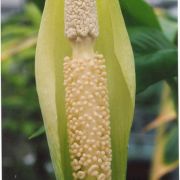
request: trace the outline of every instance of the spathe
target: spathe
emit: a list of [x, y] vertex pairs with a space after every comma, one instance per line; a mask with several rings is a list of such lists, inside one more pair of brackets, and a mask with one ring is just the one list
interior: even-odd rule
[[[57, 180], [72, 180], [72, 172], [70, 162], [67, 138], [67, 122], [65, 114], [63, 76], [63, 61], [64, 57], [71, 54], [71, 47], [64, 35], [64, 0], [47, 0], [46, 3], [43, 15], [38, 39], [36, 57], [36, 78], [37, 88], [41, 109], [43, 116], [48, 142]], [[135, 89], [135, 77], [134, 60], [132, 51], [128, 36], [118, 2], [117, 0], [97, 0], [97, 6], [99, 26], [99, 36], [95, 45], [95, 50], [104, 55], [106, 62], [108, 81], [108, 85], [110, 104], [112, 151], [112, 180], [124, 180], [126, 174], [127, 152], [127, 147], [134, 109]]]

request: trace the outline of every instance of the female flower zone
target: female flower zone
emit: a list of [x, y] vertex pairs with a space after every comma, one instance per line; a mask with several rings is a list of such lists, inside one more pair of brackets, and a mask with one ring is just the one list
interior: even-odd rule
[[49, 146], [56, 177], [59, 180], [63, 179], [68, 180], [75, 179], [96, 180], [124, 180], [126, 176], [127, 146], [132, 119], [134, 106], [135, 86], [135, 78], [133, 56], [132, 51], [119, 5], [117, 0], [63, 0], [47, 0], [43, 15], [38, 39], [36, 55], [36, 81], [38, 94], [43, 117]]

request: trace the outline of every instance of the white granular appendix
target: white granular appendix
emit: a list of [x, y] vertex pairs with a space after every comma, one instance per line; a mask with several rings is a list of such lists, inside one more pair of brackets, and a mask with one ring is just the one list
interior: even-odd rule
[[72, 163], [71, 164], [74, 171], [73, 175], [75, 179], [83, 179], [87, 176], [95, 177], [99, 180], [104, 180], [111, 179], [111, 148], [110, 133], [109, 108], [107, 86], [105, 61], [102, 55], [94, 55], [94, 58], [88, 60], [80, 59], [73, 59], [66, 57], [64, 64], [64, 81], [66, 96], [65, 96], [67, 116], [68, 120], [68, 132], [70, 147], [70, 151]]
[[97, 15], [96, 4], [96, 0], [65, 0], [65, 32], [66, 36], [70, 39], [76, 39], [77, 37], [81, 38], [82, 37], [88, 37], [86, 36], [97, 37], [98, 35], [98, 28]]

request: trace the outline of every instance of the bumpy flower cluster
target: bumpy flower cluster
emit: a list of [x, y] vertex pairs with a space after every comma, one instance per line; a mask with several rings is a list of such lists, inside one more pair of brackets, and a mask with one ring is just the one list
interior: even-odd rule
[[64, 62], [64, 82], [66, 95], [65, 98], [68, 123], [68, 131], [71, 160], [73, 172], [74, 179], [86, 179], [86, 177], [93, 177], [98, 180], [111, 180], [111, 164], [112, 154], [111, 149], [109, 111], [106, 70], [105, 61], [102, 55], [95, 54], [93, 58], [89, 59], [72, 59], [68, 57], [65, 57]]
[[96, 4], [96, 0], [65, 0], [65, 33], [68, 38], [71, 39], [81, 38], [89, 36], [93, 37], [97, 37], [98, 35], [98, 24], [97, 19]]

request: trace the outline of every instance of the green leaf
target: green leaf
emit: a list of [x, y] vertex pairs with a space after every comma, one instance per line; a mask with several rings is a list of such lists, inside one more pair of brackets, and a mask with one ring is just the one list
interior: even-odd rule
[[169, 41], [170, 40], [172, 42], [174, 42], [177, 35], [177, 31], [178, 27], [177, 22], [171, 20], [166, 17], [162, 16], [159, 16], [158, 18], [162, 28], [162, 30]]
[[153, 28], [161, 29], [157, 18], [154, 12], [152, 7], [143, 0], [119, 0], [122, 6], [122, 11], [125, 18], [126, 25], [129, 26], [145, 26]]
[[164, 163], [169, 164], [174, 163], [172, 162], [178, 161], [179, 157], [178, 152], [179, 152], [178, 147], [178, 128], [177, 126], [173, 128], [172, 128], [168, 135], [167, 134], [166, 144], [165, 142], [164, 157]]
[[129, 28], [129, 33], [134, 52], [135, 56], [136, 72], [137, 93], [141, 92], [151, 85], [159, 81], [163, 80], [177, 76], [177, 49], [172, 43], [168, 41], [164, 35], [159, 31], [155, 29], [147, 28]]
[[30, 140], [39, 136], [45, 133], [45, 129], [43, 125], [39, 128], [39, 129], [34, 132], [29, 138]]
[[40, 11], [34, 3], [28, 3], [25, 7], [25, 14], [30, 21], [31, 19], [31, 21], [33, 24], [34, 28], [38, 28], [40, 23], [41, 17], [41, 13]]
[[174, 103], [174, 107], [176, 111], [177, 115], [178, 113], [178, 79], [176, 78], [170, 78], [172, 79], [168, 79], [166, 80], [171, 89], [171, 95]]
[[2, 27], [2, 35], [1, 33], [2, 39], [3, 41], [9, 39], [7, 40], [11, 40], [15, 38], [15, 37], [22, 38], [31, 34], [35, 32], [34, 28], [32, 27], [21, 26], [13, 24], [9, 25], [6, 25]]
[[29, 0], [35, 3], [33, 4], [37, 4], [36, 5], [41, 11], [43, 11], [44, 5], [46, 0]]
[[137, 93], [139, 93], [141, 92], [151, 85], [163, 80], [177, 76], [177, 50], [171, 49], [169, 50], [162, 50], [157, 52], [152, 55], [148, 55], [141, 57], [137, 57], [135, 58], [136, 62], [136, 73], [137, 77], [136, 81], [137, 85]]
[[133, 48], [135, 55], [142, 54], [148, 54], [161, 50], [172, 48], [176, 48], [176, 46], [166, 38], [162, 32], [158, 30], [153, 28], [141, 27], [132, 27], [134, 28], [129, 28], [128, 30], [130, 38]]

